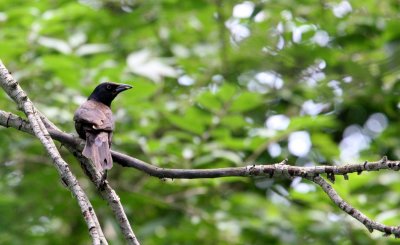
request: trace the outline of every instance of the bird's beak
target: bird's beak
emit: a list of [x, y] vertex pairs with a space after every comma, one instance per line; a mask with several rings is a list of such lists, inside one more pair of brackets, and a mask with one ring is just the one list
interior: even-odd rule
[[132, 86], [125, 84], [121, 84], [114, 90], [118, 93], [119, 93], [121, 92], [132, 88]]

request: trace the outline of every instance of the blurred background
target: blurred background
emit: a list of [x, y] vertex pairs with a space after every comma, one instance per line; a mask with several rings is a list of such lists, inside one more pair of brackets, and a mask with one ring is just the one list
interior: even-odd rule
[[[72, 121], [73, 113], [99, 82], [112, 81], [131, 84], [135, 88], [122, 94], [112, 104], [117, 121], [112, 148], [164, 168], [215, 168], [277, 163], [288, 157], [290, 164], [299, 166], [336, 165], [377, 160], [386, 155], [391, 159], [400, 159], [399, 89], [400, 67], [400, 2], [395, 0], [333, 1], [301, 1], [277, 0], [241, 1], [205, 0], [189, 1], [167, 0], [83, 0], [11, 1], [1, 0], [0, 5], [0, 58], [40, 110], [65, 132], [75, 133]], [[138, 239], [144, 244], [394, 244], [394, 238], [383, 237], [379, 232], [369, 233], [366, 228], [337, 208], [317, 186], [303, 179], [231, 178], [192, 180], [160, 180], [133, 169], [122, 168], [116, 163], [107, 178], [120, 196]], [[68, 190], [62, 186], [58, 174], [36, 138], [13, 129], [0, 128], [0, 244], [90, 244], [90, 238], [78, 206]], [[389, 225], [400, 225], [400, 173], [389, 171], [375, 173], [351, 174], [348, 182], [339, 176], [334, 186], [343, 198], [374, 220]], [[109, 207], [99, 196], [71, 154], [61, 147], [61, 152], [91, 198], [110, 244], [125, 243]], [[0, 109], [20, 114], [14, 103], [0, 91]]]

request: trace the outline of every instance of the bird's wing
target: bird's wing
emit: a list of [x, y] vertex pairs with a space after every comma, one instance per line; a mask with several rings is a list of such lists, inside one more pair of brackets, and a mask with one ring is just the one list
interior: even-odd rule
[[114, 128], [114, 121], [111, 109], [107, 106], [101, 103], [94, 101], [88, 100], [79, 107], [74, 116], [74, 122], [89, 125], [92, 129], [96, 130], [107, 131], [112, 131]]
[[88, 100], [79, 107], [74, 116], [75, 126], [77, 131], [81, 138], [85, 139], [86, 143], [82, 154], [92, 160], [98, 170], [106, 170], [112, 168], [112, 158], [110, 150], [112, 133], [114, 126], [114, 121], [111, 109], [107, 106], [99, 102], [91, 100]]
[[101, 132], [97, 134], [87, 133], [86, 142], [84, 149], [82, 153], [83, 155], [92, 160], [98, 170], [104, 170], [111, 169], [113, 164], [112, 158], [110, 150], [109, 134], [112, 134], [108, 132]]

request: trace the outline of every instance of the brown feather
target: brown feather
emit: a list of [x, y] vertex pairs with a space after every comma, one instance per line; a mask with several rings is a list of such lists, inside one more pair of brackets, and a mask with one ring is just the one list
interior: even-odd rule
[[92, 160], [95, 165], [97, 169], [106, 170], [111, 169], [113, 164], [110, 150], [109, 137], [109, 132], [101, 132], [97, 134], [90, 132], [86, 132], [86, 143], [82, 154], [86, 157]]
[[99, 170], [104, 170], [111, 169], [113, 163], [110, 151], [112, 133], [114, 129], [114, 121], [111, 109], [107, 106], [97, 101], [88, 100], [79, 107], [74, 116], [75, 126], [77, 131], [81, 138], [86, 139], [86, 143], [82, 154], [86, 157], [92, 160], [92, 161]]

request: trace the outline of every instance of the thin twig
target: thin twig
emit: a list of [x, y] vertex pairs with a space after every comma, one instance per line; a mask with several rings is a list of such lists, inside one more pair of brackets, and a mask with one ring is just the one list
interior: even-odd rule
[[314, 183], [318, 184], [335, 204], [342, 210], [357, 220], [361, 223], [371, 232], [373, 232], [373, 230], [377, 230], [383, 232], [388, 236], [393, 234], [396, 238], [400, 237], [400, 226], [387, 226], [369, 219], [367, 216], [353, 207], [341, 198], [331, 185], [320, 176], [316, 176], [315, 178], [310, 178]]
[[226, 17], [225, 19], [224, 8], [224, 1], [220, 0], [216, 0], [215, 2], [216, 6], [216, 10], [217, 14], [216, 19], [218, 25], [219, 45], [220, 43], [219, 51], [221, 66], [221, 71], [224, 76], [228, 75], [229, 70], [228, 57], [228, 50], [229, 44], [227, 38], [227, 30], [225, 25]]

